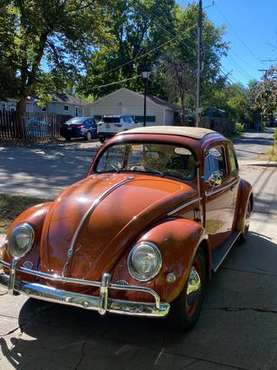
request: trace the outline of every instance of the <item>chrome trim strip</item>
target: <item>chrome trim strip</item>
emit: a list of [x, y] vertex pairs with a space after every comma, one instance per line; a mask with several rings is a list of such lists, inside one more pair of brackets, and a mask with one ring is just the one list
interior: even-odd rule
[[100, 202], [102, 201], [110, 194], [115, 190], [120, 187], [126, 183], [131, 181], [134, 177], [130, 176], [128, 176], [128, 177], [115, 184], [105, 191], [97, 198], [95, 200], [83, 216], [74, 234], [69, 248], [67, 254], [67, 259], [63, 268], [62, 275], [63, 277], [66, 272], [66, 269], [68, 266], [73, 255], [74, 251], [75, 244], [76, 242], [81, 229], [86, 220], [94, 211]]
[[238, 180], [237, 179], [231, 183], [229, 183], [229, 184], [212, 191], [205, 191], [205, 195], [208, 197], [214, 195], [231, 187], [237, 184], [235, 183], [238, 183]]
[[[101, 282], [82, 279], [73, 278], [65, 277], [55, 274], [50, 274], [35, 270], [32, 270], [24, 267], [20, 267], [15, 271], [22, 273], [34, 276], [40, 278], [52, 281], [64, 283], [75, 284], [99, 288], [101, 288]], [[147, 287], [132, 285], [119, 284], [109, 283], [109, 289], [119, 290], [124, 291], [134, 291], [142, 293], [150, 294], [155, 300], [155, 305], [158, 309], [160, 305], [160, 296], [152, 289]], [[11, 269], [11, 264], [8, 263], [0, 259], [0, 266], [1, 264], [6, 268]]]
[[226, 257], [234, 245], [235, 243], [238, 239], [241, 234], [241, 232], [238, 232], [234, 239], [231, 243], [230, 245], [220, 260], [216, 267], [213, 268], [213, 270], [215, 273], [224, 261]]
[[12, 261], [10, 268], [10, 277], [8, 287], [8, 292], [11, 296], [12, 295], [14, 294], [14, 290], [16, 275], [16, 268], [18, 260], [17, 258], [13, 258]]
[[[151, 289], [137, 286], [122, 286], [109, 283], [110, 275], [104, 273], [102, 277], [102, 282], [93, 282], [100, 286], [100, 296], [94, 296], [67, 291], [38, 283], [33, 283], [15, 280], [14, 287], [14, 292], [22, 293], [33, 298], [66, 305], [75, 306], [86, 309], [97, 311], [102, 315], [108, 312], [120, 314], [136, 316], [159, 317], [163, 317], [168, 314], [170, 307], [170, 303], [161, 303], [158, 294]], [[112, 299], [108, 297], [109, 289], [129, 290], [133, 290], [151, 294], [155, 297], [155, 303], [127, 301], [125, 300]], [[9, 286], [10, 277], [4, 273], [0, 273], [0, 285], [7, 287]]]
[[179, 206], [172, 211], [166, 214], [169, 216], [173, 214], [174, 214], [180, 210], [182, 210], [182, 209], [191, 205], [197, 202], [199, 202], [203, 199], [201, 198], [197, 198], [193, 200], [185, 203], [183, 205]]

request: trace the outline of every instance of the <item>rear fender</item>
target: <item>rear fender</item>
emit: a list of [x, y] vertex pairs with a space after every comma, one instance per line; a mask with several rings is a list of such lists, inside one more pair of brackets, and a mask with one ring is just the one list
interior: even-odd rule
[[235, 230], [243, 232], [244, 228], [245, 218], [247, 207], [248, 202], [250, 201], [251, 203], [251, 212], [253, 209], [254, 205], [253, 190], [251, 184], [245, 180], [241, 179], [240, 181], [237, 199], [236, 208], [235, 226]]
[[[177, 298], [183, 289], [186, 281], [195, 255], [200, 245], [206, 248], [205, 253], [207, 256], [208, 270], [210, 270], [210, 255], [208, 245], [207, 236], [202, 226], [195, 221], [184, 219], [170, 219], [154, 227], [143, 235], [137, 242], [150, 241], [156, 244], [160, 249], [162, 256], [162, 267], [160, 273], [152, 281], [145, 283], [141, 283], [136, 280], [132, 279], [128, 273], [127, 266], [127, 262], [128, 254], [123, 257], [119, 264], [115, 268], [113, 276], [113, 281], [124, 280], [130, 284], [147, 286], [155, 290], [160, 296], [163, 301], [170, 302]], [[174, 282], [167, 282], [166, 278], [169, 273], [174, 273], [176, 278]], [[134, 300], [142, 298], [137, 296], [131, 291], [126, 298]]]

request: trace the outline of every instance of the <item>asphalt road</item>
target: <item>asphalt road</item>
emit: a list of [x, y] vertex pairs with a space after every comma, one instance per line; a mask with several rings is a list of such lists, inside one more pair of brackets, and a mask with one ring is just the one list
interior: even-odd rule
[[[97, 314], [77, 309], [29, 300], [23, 297], [0, 296], [0, 369], [91, 369], [96, 370], [101, 369], [173, 369], [205, 370], [214, 369], [277, 369], [277, 205], [277, 169], [273, 167], [256, 166], [253, 160], [253, 165], [241, 166], [241, 174], [254, 185], [255, 195], [255, 210], [251, 222], [251, 231], [247, 242], [242, 245], [236, 245], [210, 283], [200, 319], [194, 330], [186, 334], [177, 334], [168, 329], [165, 321], [128, 318], [116, 316], [101, 317]], [[259, 143], [253, 144], [248, 142], [257, 139], [247, 137], [247, 143], [239, 142], [236, 147], [243, 153], [254, 152], [246, 158], [252, 160], [256, 152], [255, 145], [264, 145]]]
[[101, 144], [98, 142], [92, 142], [88, 143], [80, 141], [75, 143], [69, 143], [64, 145], [60, 144], [38, 145], [33, 148], [0, 146], [0, 192], [4, 193], [8, 192], [17, 194], [30, 195], [46, 199], [52, 199], [65, 187], [77, 181], [85, 176], [87, 172], [92, 159], [95, 155], [97, 149]]
[[[80, 141], [73, 143], [61, 144], [41, 145], [34, 148], [14, 147], [5, 147], [0, 145], [0, 193], [6, 192], [31, 195], [46, 199], [53, 199], [64, 187], [73, 183], [82, 178], [86, 175], [90, 163], [100, 145], [100, 142], [92, 142], [88, 143]], [[272, 145], [272, 133], [247, 133], [240, 139], [236, 140], [235, 145], [239, 161], [250, 160], [255, 159], [258, 154], [263, 153]]]
[[262, 154], [267, 151], [269, 147], [273, 144], [273, 137], [272, 133], [273, 133], [272, 129], [267, 129], [267, 132], [248, 132], [243, 134], [241, 138], [235, 140], [235, 145], [237, 156], [240, 161], [248, 160], [252, 160], [256, 158], [260, 154]]

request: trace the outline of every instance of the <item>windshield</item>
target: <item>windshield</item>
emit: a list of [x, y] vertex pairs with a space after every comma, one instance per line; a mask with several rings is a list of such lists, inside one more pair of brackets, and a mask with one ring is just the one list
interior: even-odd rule
[[119, 123], [120, 121], [120, 117], [104, 117], [103, 120], [104, 123]]
[[141, 172], [157, 174], [163, 176], [169, 176], [184, 180], [193, 180], [195, 173], [195, 162], [194, 157], [191, 151], [183, 147], [169, 144], [161, 144], [149, 143], [137, 144], [133, 143], [131, 144], [118, 144], [108, 147], [97, 163], [96, 172], [100, 173], [107, 172], [122, 172], [126, 171], [131, 172]]
[[76, 118], [73, 118], [65, 122], [65, 124], [80, 124], [87, 118], [85, 117], [81, 117], [83, 118], [79, 117], [74, 117]]

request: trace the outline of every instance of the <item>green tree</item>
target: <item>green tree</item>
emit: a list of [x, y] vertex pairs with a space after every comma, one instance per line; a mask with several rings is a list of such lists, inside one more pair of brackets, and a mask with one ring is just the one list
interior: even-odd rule
[[1, 7], [0, 31], [1, 41], [0, 64], [4, 71], [9, 71], [9, 76], [5, 80], [1, 73], [1, 82], [2, 94], [9, 94], [5, 81], [15, 82], [16, 94], [19, 98], [16, 111], [21, 115], [25, 112], [27, 97], [34, 94], [46, 97], [46, 90], [50, 93], [58, 88], [63, 88], [75, 82], [82, 71], [86, 59], [89, 58], [97, 44], [98, 39], [106, 38], [107, 34], [103, 24], [106, 18], [106, 6], [99, 0], [18, 0], [3, 0]]
[[260, 110], [265, 118], [271, 118], [277, 110], [277, 66], [273, 66], [268, 70], [264, 76], [263, 80], [255, 85], [254, 90], [254, 97], [255, 105], [256, 109]]
[[[168, 46], [163, 57], [163, 62], [166, 67], [166, 77], [165, 84], [168, 96], [171, 101], [178, 101], [181, 105], [184, 116], [188, 108], [195, 109], [195, 101], [197, 61], [197, 26], [198, 8], [196, 4], [193, 4], [184, 9], [177, 7], [176, 12], [176, 19], [175, 32], [178, 36], [175, 41]], [[206, 14], [204, 14], [203, 21], [203, 46], [202, 53], [203, 59], [202, 72], [202, 104], [205, 105], [210, 96], [211, 90], [220, 78], [220, 58], [227, 53], [227, 45], [223, 40], [223, 29], [215, 27], [212, 22], [208, 19]]]
[[[142, 90], [143, 86], [142, 80], [140, 76], [142, 70], [146, 67], [154, 69], [163, 49], [159, 46], [166, 44], [172, 36], [166, 32], [162, 31], [159, 25], [166, 22], [165, 26], [174, 31], [174, 18], [175, 4], [174, 0], [119, 0], [110, 7], [110, 26], [109, 31], [113, 42], [112, 46], [104, 42], [97, 49], [91, 59], [87, 60], [86, 71], [86, 75], [79, 87], [80, 92], [97, 97], [104, 95], [112, 91], [121, 86], [125, 86], [138, 91]], [[99, 89], [97, 87], [125, 79], [129, 79], [123, 85], [110, 85]], [[153, 84], [149, 88], [153, 90]]]
[[15, 29], [15, 17], [13, 13], [6, 7], [2, 6], [0, 9], [0, 98], [5, 98], [14, 96], [16, 93], [17, 85], [16, 70], [15, 59], [16, 57], [14, 49], [12, 48], [13, 40]]

